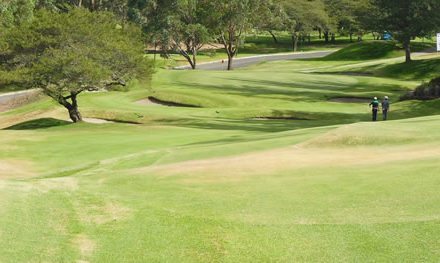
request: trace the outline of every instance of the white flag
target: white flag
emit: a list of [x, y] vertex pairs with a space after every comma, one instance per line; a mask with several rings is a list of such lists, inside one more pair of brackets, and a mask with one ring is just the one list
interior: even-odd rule
[[440, 33], [437, 33], [437, 51], [440, 52]]

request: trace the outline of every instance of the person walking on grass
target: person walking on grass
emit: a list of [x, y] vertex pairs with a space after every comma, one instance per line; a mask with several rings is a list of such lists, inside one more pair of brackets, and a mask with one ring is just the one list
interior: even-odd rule
[[372, 121], [377, 121], [377, 115], [379, 107], [379, 103], [380, 104], [377, 98], [378, 97], [374, 97], [373, 101], [368, 105], [371, 107], [372, 107]]
[[382, 107], [383, 119], [385, 121], [387, 120], [387, 116], [390, 108], [390, 104], [388, 96], [385, 96], [384, 99], [381, 104]]

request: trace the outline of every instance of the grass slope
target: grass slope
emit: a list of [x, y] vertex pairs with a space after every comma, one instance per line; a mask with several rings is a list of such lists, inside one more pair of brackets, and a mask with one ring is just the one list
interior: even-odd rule
[[[334, 61], [362, 61], [376, 59], [387, 58], [391, 58], [400, 56], [404, 56], [404, 50], [397, 42], [391, 41], [371, 41], [367, 42], [359, 42], [348, 46], [343, 48], [321, 60]], [[412, 45], [412, 52], [420, 52], [424, 51], [433, 47], [433, 43], [413, 42]]]
[[374, 41], [370, 42], [361, 42], [353, 44], [334, 53], [323, 59], [326, 60], [335, 61], [342, 60], [346, 60], [351, 61], [362, 60], [360, 61], [367, 60], [376, 59], [380, 58], [393, 57], [400, 55], [400, 49], [397, 47], [395, 42]]
[[403, 49], [394, 42], [374, 41], [370, 42], [364, 42], [351, 45], [331, 54], [324, 58], [316, 60], [329, 62], [329, 66], [317, 67], [313, 68], [312, 71], [324, 73], [340, 73], [349, 72], [353, 74], [366, 75], [396, 79], [407, 80], [429, 80], [439, 76], [440, 68], [440, 55], [433, 53], [425, 53], [426, 50], [432, 49], [432, 43], [416, 42], [412, 43], [412, 56], [413, 60], [410, 64], [405, 62]]
[[[226, 72], [159, 71], [150, 90], [137, 84], [131, 92], [95, 93], [81, 95], [80, 103], [84, 116], [140, 123], [69, 124], [62, 120], [67, 113], [48, 99], [0, 115], [0, 132], [0, 235], [0, 262], [140, 262], [163, 261], [181, 262], [328, 261], [418, 261], [435, 262], [439, 260], [440, 210], [438, 193], [440, 148], [440, 101], [419, 102], [413, 101], [398, 102], [394, 99], [420, 82], [387, 78], [314, 72], [338, 67], [352, 68], [359, 62], [335, 61], [288, 61], [262, 64], [248, 69]], [[368, 98], [375, 95], [392, 97], [392, 121], [371, 123], [367, 103], [339, 103], [328, 99], [344, 97]], [[163, 100], [202, 106], [202, 108], [170, 107], [138, 102], [150, 95]], [[288, 120], [269, 120], [256, 117], [296, 118]], [[391, 64], [394, 59], [382, 60], [373, 63]]]

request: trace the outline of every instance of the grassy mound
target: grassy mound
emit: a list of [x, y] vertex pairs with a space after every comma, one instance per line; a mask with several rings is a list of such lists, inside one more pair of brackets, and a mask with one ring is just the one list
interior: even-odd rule
[[353, 44], [334, 53], [324, 58], [324, 60], [333, 61], [348, 61], [369, 60], [381, 58], [386, 58], [393, 57], [397, 56], [401, 54], [401, 49], [397, 46], [395, 42], [375, 41], [370, 42], [362, 42]]
[[54, 127], [67, 125], [71, 124], [71, 122], [52, 118], [39, 118], [41, 119], [36, 119], [17, 124], [14, 125], [10, 127], [6, 128], [6, 130], [25, 130], [42, 129]]
[[381, 76], [393, 78], [406, 79], [431, 79], [440, 76], [440, 57], [435, 58], [419, 60], [415, 60], [409, 63], [402, 63], [394, 64], [386, 66], [379, 70], [376, 75]]

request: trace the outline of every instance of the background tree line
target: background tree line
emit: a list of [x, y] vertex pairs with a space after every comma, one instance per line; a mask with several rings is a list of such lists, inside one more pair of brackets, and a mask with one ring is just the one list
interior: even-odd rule
[[86, 90], [108, 89], [123, 85], [132, 78], [148, 79], [152, 72], [152, 64], [145, 56], [145, 50], [152, 47], [166, 56], [170, 52], [177, 52], [185, 58], [194, 70], [197, 66], [197, 53], [207, 43], [218, 43], [228, 56], [228, 69], [232, 69], [235, 58], [247, 32], [254, 30], [269, 32], [275, 43], [280, 32], [288, 32], [291, 37], [291, 49], [296, 52], [299, 43], [310, 41], [312, 34], [316, 34], [326, 43], [334, 42], [337, 35], [347, 35], [353, 41], [361, 41], [364, 34], [371, 33], [380, 39], [385, 32], [392, 33], [405, 49], [407, 62], [411, 62], [411, 40], [417, 37], [431, 36], [440, 27], [440, 1], [436, 0], [226, 0], [214, 1], [210, 0], [1, 0], [0, 5], [0, 86], [14, 83], [21, 86], [41, 88], [51, 97], [66, 108], [73, 121], [82, 121], [78, 108], [77, 95]]
[[334, 42], [337, 35], [349, 36], [351, 41], [361, 41], [363, 36], [370, 33], [379, 39], [383, 38], [384, 32], [390, 32], [404, 47], [407, 55], [407, 62], [411, 61], [410, 40], [419, 37], [431, 36], [440, 25], [440, 1], [436, 0], [401, 1], [396, 0], [246, 0], [211, 1], [206, 0], [132, 0], [127, 3], [128, 13], [128, 19], [141, 25], [148, 43], [159, 49], [166, 55], [168, 51], [176, 51], [186, 58], [194, 69], [197, 65], [196, 60], [197, 52], [204, 44], [214, 42], [222, 45], [228, 57], [228, 69], [232, 69], [232, 62], [247, 32], [251, 30], [267, 31], [271, 35], [276, 43], [278, 32], [289, 32], [291, 36], [292, 50], [297, 51], [299, 42], [310, 41], [312, 33], [316, 33], [327, 43]]
[[210, 1], [206, 0], [8, 0], [0, 4], [1, 21], [3, 25], [19, 25], [24, 21], [31, 19], [35, 10], [46, 9], [64, 13], [72, 7], [82, 7], [94, 12], [106, 11], [114, 13], [120, 20], [134, 22], [142, 28], [145, 43], [167, 56], [168, 52], [179, 52], [193, 68], [197, 68], [197, 52], [207, 43], [220, 43], [228, 56], [228, 69], [232, 68], [232, 61], [247, 31], [254, 29], [268, 32], [277, 43], [277, 32], [290, 32], [292, 41], [292, 50], [297, 51], [299, 42], [310, 41], [311, 34], [315, 32], [327, 43], [334, 42], [337, 35], [348, 35], [351, 41], [362, 40], [362, 36], [370, 32], [379, 40], [385, 32], [392, 33], [396, 40], [400, 41], [407, 52], [407, 61], [411, 61], [410, 50], [410, 39], [432, 35], [439, 26], [440, 1], [434, 0], [420, 0], [416, 1], [404, 0], [248, 0]]

